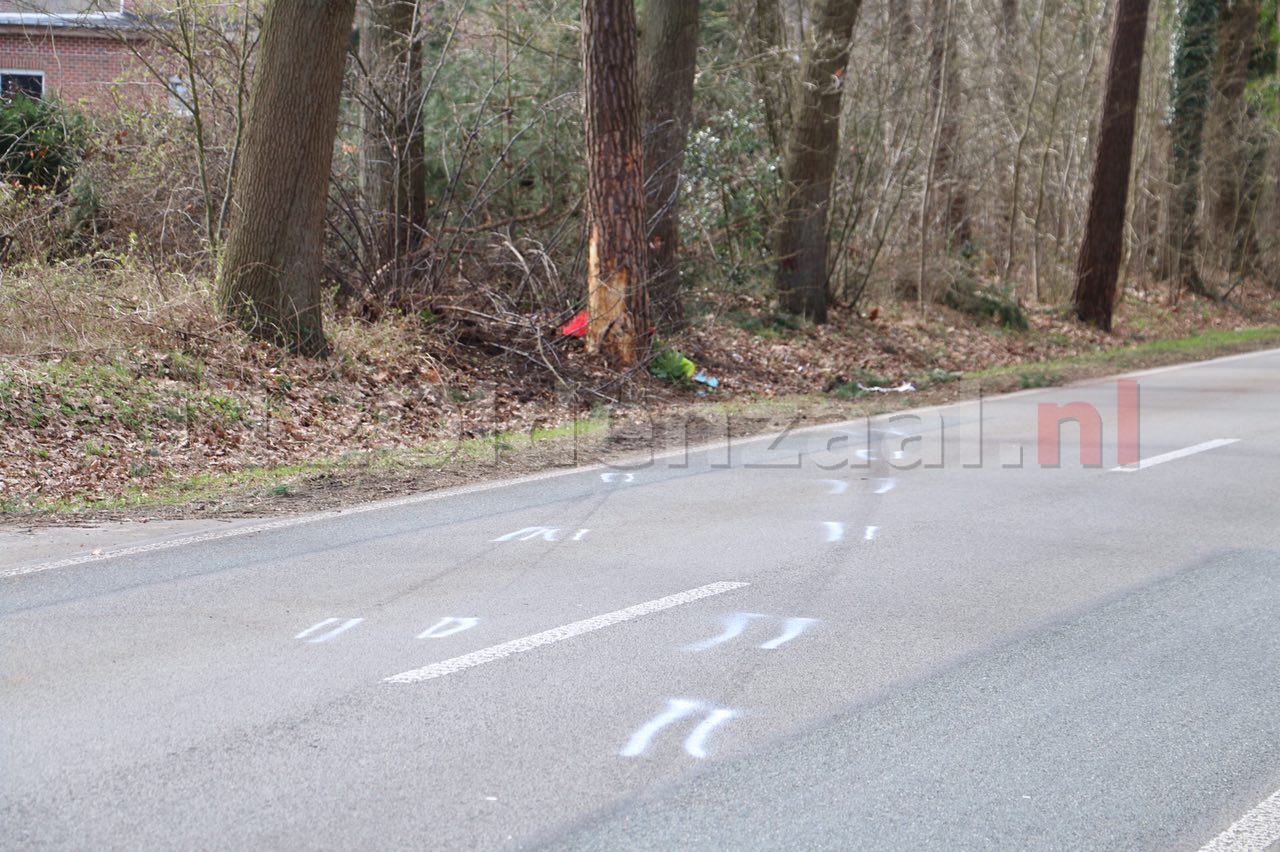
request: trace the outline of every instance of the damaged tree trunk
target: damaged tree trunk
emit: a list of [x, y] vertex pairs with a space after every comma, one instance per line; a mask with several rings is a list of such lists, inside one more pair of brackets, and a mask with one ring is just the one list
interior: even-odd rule
[[645, 205], [641, 119], [637, 85], [637, 36], [634, 0], [582, 0], [583, 76], [587, 170], [588, 273], [588, 307], [590, 319], [586, 339], [587, 352], [602, 353], [611, 364], [621, 367], [635, 365], [646, 348], [649, 324], [646, 280]]

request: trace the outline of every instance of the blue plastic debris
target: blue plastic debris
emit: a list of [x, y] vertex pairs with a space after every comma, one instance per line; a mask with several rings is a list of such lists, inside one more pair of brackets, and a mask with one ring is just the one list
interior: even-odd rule
[[715, 378], [707, 376], [704, 372], [699, 371], [693, 378], [693, 381], [700, 383], [707, 386], [712, 389], [716, 389], [719, 384], [719, 380]]

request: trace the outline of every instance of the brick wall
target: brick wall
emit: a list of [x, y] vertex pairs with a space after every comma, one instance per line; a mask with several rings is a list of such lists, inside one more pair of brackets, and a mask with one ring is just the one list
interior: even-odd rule
[[166, 91], [137, 62], [129, 48], [115, 34], [94, 35], [45, 28], [23, 31], [7, 29], [0, 32], [0, 68], [11, 70], [30, 70], [44, 72], [45, 91], [66, 101], [87, 106], [109, 105], [117, 93], [134, 102], [166, 98]]

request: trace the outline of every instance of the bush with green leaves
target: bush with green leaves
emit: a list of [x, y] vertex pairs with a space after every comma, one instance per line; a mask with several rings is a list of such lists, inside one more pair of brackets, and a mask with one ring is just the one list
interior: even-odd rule
[[0, 98], [0, 179], [13, 186], [29, 190], [59, 193], [69, 186], [87, 146], [89, 137], [88, 122], [82, 115], [54, 101], [32, 99], [20, 94]]

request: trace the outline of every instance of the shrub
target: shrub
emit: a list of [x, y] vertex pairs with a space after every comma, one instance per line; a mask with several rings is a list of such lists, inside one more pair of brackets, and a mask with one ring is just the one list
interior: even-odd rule
[[69, 186], [87, 146], [89, 135], [88, 122], [83, 116], [54, 101], [34, 100], [18, 93], [12, 97], [0, 98], [0, 176], [6, 183], [32, 191], [60, 193]]

